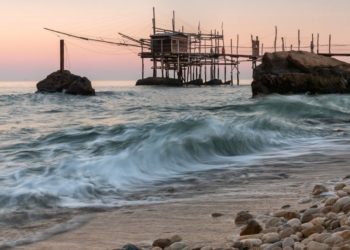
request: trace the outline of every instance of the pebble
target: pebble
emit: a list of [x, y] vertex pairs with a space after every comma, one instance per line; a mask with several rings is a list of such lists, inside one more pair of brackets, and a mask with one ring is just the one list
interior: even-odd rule
[[318, 235], [315, 239], [315, 241], [320, 242], [318, 243], [323, 243], [325, 239], [332, 237], [333, 236], [329, 233], [322, 233]]
[[247, 235], [245, 235], [241, 236], [236, 239], [238, 241], [244, 240], [247, 239], [256, 239], [254, 238], [259, 239], [260, 239], [265, 235], [262, 233], [259, 234]]
[[300, 219], [296, 218], [294, 218], [290, 220], [286, 223], [288, 224], [292, 227], [295, 228], [293, 227], [298, 227], [302, 224], [301, 223]]
[[340, 213], [338, 212], [342, 211], [343, 206], [347, 204], [348, 203], [350, 203], [350, 197], [343, 197], [339, 199], [332, 205], [332, 212], [336, 213]]
[[340, 198], [338, 197], [332, 197], [334, 196], [330, 197], [325, 201], [325, 206], [331, 206]]
[[224, 215], [221, 213], [213, 213], [212, 212], [211, 217], [216, 218]]
[[292, 228], [287, 228], [283, 230], [279, 233], [280, 240], [281, 239], [283, 239], [290, 236], [290, 235], [294, 233], [294, 229]]
[[163, 249], [166, 247], [170, 246], [172, 243], [170, 239], [158, 239], [154, 241], [152, 245], [154, 247], [159, 247]]
[[288, 212], [285, 210], [280, 210], [274, 213], [275, 218], [276, 217], [284, 217], [284, 215]]
[[294, 245], [294, 250], [303, 250], [307, 247], [305, 245], [299, 242], [295, 242]]
[[342, 209], [342, 212], [346, 213], [350, 211], [350, 204], [345, 204]]
[[337, 184], [335, 187], [334, 185], [334, 190], [342, 190], [345, 186], [346, 188], [346, 184], [344, 183], [341, 183]]
[[308, 228], [304, 229], [301, 231], [302, 233], [306, 238], [315, 233], [322, 233], [323, 231], [323, 227], [320, 225], [315, 225], [315, 226]]
[[183, 241], [182, 240], [182, 237], [178, 235], [174, 235], [169, 238], [172, 243], [179, 242]]
[[264, 249], [265, 250], [271, 250], [277, 247], [280, 247], [281, 249], [282, 245], [282, 241], [278, 241], [280, 242], [277, 242], [273, 244], [272, 244]]
[[128, 245], [124, 245], [121, 249], [114, 249], [117, 250], [140, 250], [142, 249], [132, 244], [126, 244]]
[[256, 234], [260, 233], [261, 230], [262, 232], [262, 228], [259, 223], [252, 219], [252, 220], [249, 221], [247, 225], [240, 234], [241, 236], [244, 235]]
[[182, 250], [186, 247], [188, 246], [188, 245], [182, 242], [176, 242], [174, 243], [169, 246], [169, 250]]
[[308, 250], [328, 250], [329, 248], [329, 246], [327, 244], [315, 242], [316, 241], [313, 241], [309, 242], [306, 246]]
[[300, 218], [300, 213], [296, 212], [287, 212], [284, 216], [285, 219], [290, 220], [294, 218]]
[[337, 196], [341, 198], [344, 197], [348, 196], [348, 193], [342, 190], [338, 190], [340, 191], [337, 191]]
[[341, 232], [340, 232], [338, 236], [342, 237], [344, 240], [350, 240], [350, 230], [345, 230]]
[[245, 246], [250, 247], [260, 247], [258, 246], [262, 245], [262, 241], [259, 239], [248, 239], [244, 241], [245, 245]]
[[326, 219], [327, 218], [317, 217], [315, 218], [309, 222], [312, 223], [315, 225], [323, 225]]
[[201, 250], [213, 250], [211, 246], [205, 246], [200, 249]]
[[265, 228], [275, 227], [277, 223], [278, 224], [280, 222], [279, 218], [275, 217], [274, 217], [270, 219], [265, 223]]
[[324, 239], [325, 240], [321, 243], [324, 243], [328, 245], [332, 245], [337, 244], [343, 241], [343, 238], [339, 236], [331, 236], [331, 237]]
[[300, 198], [297, 203], [300, 204], [302, 204], [307, 203], [311, 201], [311, 198], [307, 197], [303, 197], [305, 198]]
[[249, 220], [253, 219], [253, 215], [252, 215], [248, 213], [243, 213], [245, 214], [237, 214], [236, 218], [235, 219], [235, 223], [238, 224], [248, 223]]
[[282, 242], [282, 245], [283, 249], [287, 247], [293, 247], [294, 245], [294, 240], [290, 237], [285, 238]]
[[321, 185], [315, 185], [312, 192], [313, 195], [319, 195], [324, 192], [328, 192], [329, 191], [325, 186]]

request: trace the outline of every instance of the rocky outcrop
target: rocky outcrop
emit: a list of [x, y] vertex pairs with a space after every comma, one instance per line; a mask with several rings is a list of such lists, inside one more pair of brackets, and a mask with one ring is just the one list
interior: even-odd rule
[[253, 81], [251, 85], [252, 89], [253, 97], [258, 97], [264, 95], [275, 93], [282, 94], [299, 94], [303, 93], [318, 94], [345, 93], [350, 93], [350, 64], [338, 60], [333, 58], [318, 55], [313, 53], [302, 51], [289, 51], [285, 52], [265, 53], [262, 59], [262, 64], [256, 67], [254, 71]]
[[88, 95], [92, 96], [95, 95], [95, 90], [92, 88], [91, 81], [85, 77], [81, 77], [70, 73], [70, 72], [66, 70], [62, 73], [59, 71], [54, 72], [46, 77], [47, 78], [37, 83], [37, 92], [44, 92], [49, 93], [60, 92], [64, 92], [68, 94], [77, 95]]
[[218, 79], [212, 79], [208, 81], [203, 83], [203, 85], [222, 85], [223, 84], [222, 80]]
[[150, 85], [171, 86], [183, 86], [183, 82], [182, 81], [178, 79], [168, 78], [153, 77], [149, 77], [147, 78], [138, 80], [136, 83], [136, 86], [146, 85]]

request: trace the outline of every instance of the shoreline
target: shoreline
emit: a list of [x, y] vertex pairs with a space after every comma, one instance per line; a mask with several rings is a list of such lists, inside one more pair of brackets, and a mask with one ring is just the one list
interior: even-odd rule
[[[209, 245], [214, 248], [229, 248], [240, 233], [242, 226], [233, 223], [238, 212], [247, 210], [256, 217], [260, 214], [272, 213], [280, 210], [282, 206], [290, 205], [289, 210], [298, 211], [309, 208], [313, 205], [320, 205], [323, 197], [314, 197], [310, 195], [315, 184], [322, 184], [330, 186], [338, 182], [348, 174], [347, 169], [348, 155], [334, 157], [320, 156], [316, 154], [308, 157], [302, 157], [305, 162], [309, 161], [309, 166], [302, 168], [291, 168], [285, 170], [292, 178], [284, 179], [252, 179], [245, 183], [238, 184], [236, 190], [222, 187], [206, 194], [174, 201], [155, 204], [128, 206], [100, 213], [93, 213], [91, 219], [85, 224], [71, 231], [55, 235], [46, 240], [27, 245], [19, 246], [12, 249], [27, 249], [31, 250], [50, 249], [118, 249], [129, 243], [144, 248], [151, 248], [152, 242], [157, 239], [170, 237], [175, 234], [182, 236], [182, 241], [194, 248]], [[303, 204], [298, 204], [299, 198], [312, 197], [310, 202]], [[210, 217], [214, 213], [222, 213], [220, 217]], [[294, 158], [296, 162], [302, 156]]]

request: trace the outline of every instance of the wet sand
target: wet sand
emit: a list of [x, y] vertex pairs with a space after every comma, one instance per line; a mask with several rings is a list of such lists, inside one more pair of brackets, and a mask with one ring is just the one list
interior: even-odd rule
[[[236, 214], [243, 210], [247, 210], [254, 215], [280, 210], [283, 205], [290, 205], [289, 210], [301, 210], [316, 204], [320, 204], [321, 198], [312, 197], [311, 202], [304, 204], [297, 204], [298, 200], [303, 197], [311, 197], [312, 188], [316, 184], [323, 184], [330, 186], [339, 181], [348, 174], [348, 167], [350, 159], [347, 155], [326, 156], [314, 154], [306, 156], [295, 157], [291, 159], [280, 159], [280, 165], [276, 162], [262, 162], [263, 169], [270, 173], [275, 169], [276, 174], [282, 170], [290, 177], [285, 179], [266, 178], [262, 179], [256, 178], [248, 178], [243, 182], [229, 186], [225, 185], [209, 187], [190, 197], [182, 197], [174, 201], [154, 204], [122, 207], [99, 213], [89, 213], [84, 215], [88, 220], [79, 227], [73, 230], [55, 235], [45, 240], [28, 245], [19, 246], [12, 249], [27, 249], [31, 250], [48, 249], [56, 250], [75, 249], [113, 249], [120, 248], [127, 243], [131, 243], [141, 247], [149, 247], [155, 239], [169, 237], [175, 234], [180, 235], [185, 243], [193, 247], [209, 245], [215, 248], [232, 246], [233, 239], [239, 235], [241, 226], [236, 225], [234, 221]], [[210, 217], [212, 213], [222, 213], [222, 216], [215, 218]]]

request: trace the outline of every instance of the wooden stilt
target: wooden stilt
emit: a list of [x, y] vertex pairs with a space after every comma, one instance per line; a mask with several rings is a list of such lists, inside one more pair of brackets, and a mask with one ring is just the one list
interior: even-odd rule
[[163, 55], [161, 58], [161, 70], [162, 78], [164, 78], [164, 66]]
[[317, 54], [319, 54], [319, 32], [317, 35]]
[[329, 35], [329, 54], [331, 54], [331, 35]]
[[275, 34], [274, 47], [274, 52], [276, 52], [277, 38], [277, 26], [275, 26]]
[[141, 39], [141, 51], [142, 65], [142, 79], [144, 79], [144, 59], [142, 55], [143, 53], [143, 39]]
[[[238, 55], [239, 41], [239, 34], [237, 34], [237, 45], [236, 49], [237, 59], [237, 85], [239, 85], [239, 59]], [[276, 33], [277, 31], [277, 26], [276, 28]]]
[[300, 51], [300, 31], [298, 28], [298, 51]]
[[[230, 71], [231, 81], [230, 85], [233, 85], [233, 68], [232, 70], [233, 66], [232, 63], [233, 59], [231, 56], [231, 62], [230, 69], [231, 67]], [[231, 48], [230, 53], [232, 56], [232, 38], [230, 41], [230, 46]]]
[[[204, 74], [205, 74], [205, 83], [207, 80], [207, 68], [206, 63], [207, 59], [205, 56]], [[206, 40], [204, 40], [204, 41], [205, 46], [204, 44], [205, 51], [205, 55], [206, 53]]]

